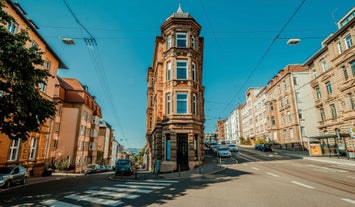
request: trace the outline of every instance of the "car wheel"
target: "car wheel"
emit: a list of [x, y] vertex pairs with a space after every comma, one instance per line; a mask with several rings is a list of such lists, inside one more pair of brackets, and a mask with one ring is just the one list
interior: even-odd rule
[[26, 184], [27, 178], [26, 180], [26, 176], [22, 181], [21, 183], [22, 185]]

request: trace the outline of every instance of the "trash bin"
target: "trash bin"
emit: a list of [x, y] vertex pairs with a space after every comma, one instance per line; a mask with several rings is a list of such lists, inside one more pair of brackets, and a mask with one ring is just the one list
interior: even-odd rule
[[155, 167], [155, 172], [158, 173], [160, 172], [161, 162], [161, 160], [156, 160]]

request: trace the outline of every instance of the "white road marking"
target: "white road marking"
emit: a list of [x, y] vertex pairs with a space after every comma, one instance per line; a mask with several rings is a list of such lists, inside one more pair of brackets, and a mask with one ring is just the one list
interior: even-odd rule
[[267, 173], [267, 174], [275, 177], [279, 177], [281, 176], [268, 172]]
[[149, 193], [153, 191], [153, 190], [138, 189], [136, 188], [120, 188], [108, 187], [105, 187], [101, 188], [101, 189], [113, 191], [120, 192], [130, 192], [145, 193]]
[[180, 181], [176, 180], [153, 180], [149, 179], [151, 180], [146, 180], [146, 182], [152, 182], [157, 183], [155, 182], [164, 183], [176, 183]]
[[139, 195], [136, 195], [124, 193], [117, 193], [105, 191], [91, 190], [86, 191], [84, 192], [88, 194], [99, 195], [108, 196], [114, 198], [114, 199], [123, 198], [134, 199], [140, 197]]
[[253, 167], [251, 168], [255, 170], [261, 170], [259, 168]]
[[125, 182], [128, 184], [133, 184], [142, 185], [146, 185], [161, 186], [168, 186], [172, 184], [170, 183], [160, 183], [154, 182], [156, 183], [150, 182]]
[[118, 187], [134, 188], [138, 188], [153, 189], [161, 189], [165, 187], [160, 186], [147, 186], [133, 185], [119, 184], [114, 185]]
[[49, 205], [51, 207], [80, 207], [82, 206], [71, 204], [72, 203], [67, 203], [51, 199], [48, 199], [50, 200], [46, 200], [41, 202], [40, 203], [44, 205]]
[[355, 176], [345, 176], [352, 179], [355, 179]]
[[123, 202], [122, 201], [118, 201], [107, 199], [103, 199], [89, 196], [85, 195], [82, 195], [72, 194], [64, 197], [67, 198], [73, 199], [79, 201], [87, 201], [93, 203], [101, 204], [102, 205], [113, 206], [117, 206], [123, 204]]
[[310, 189], [314, 189], [314, 187], [301, 183], [296, 181], [292, 181], [292, 183], [296, 184], [303, 187]]
[[347, 198], [342, 198], [341, 200], [348, 202], [352, 204], [355, 204], [355, 201]]

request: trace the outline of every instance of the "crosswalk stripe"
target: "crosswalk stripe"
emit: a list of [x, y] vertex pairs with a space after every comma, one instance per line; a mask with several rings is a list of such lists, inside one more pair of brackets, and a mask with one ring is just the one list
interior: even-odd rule
[[51, 207], [80, 207], [82, 206], [72, 204], [70, 203], [63, 202], [51, 199], [48, 199], [50, 200], [46, 200], [41, 202], [40, 203], [44, 205], [49, 205]]
[[120, 192], [130, 192], [145, 193], [149, 193], [153, 191], [151, 190], [140, 189], [134, 188], [122, 188], [108, 187], [105, 187], [101, 188], [101, 189], [113, 191]]
[[116, 199], [119, 198], [125, 198], [134, 199], [140, 197], [139, 195], [136, 195], [124, 193], [116, 193], [105, 191], [91, 190], [87, 190], [89, 191], [85, 191], [85, 193], [90, 194], [99, 195], [108, 196]]
[[118, 201], [107, 199], [103, 199], [89, 196], [85, 195], [82, 195], [72, 194], [64, 197], [67, 198], [73, 199], [79, 201], [86, 201], [98, 204], [110, 206], [117, 206], [123, 204], [123, 202], [122, 201]]
[[118, 187], [134, 188], [138, 188], [153, 189], [161, 189], [165, 187], [160, 186], [147, 186], [133, 185], [119, 184], [114, 185]]
[[170, 183], [160, 183], [154, 182], [156, 183], [150, 182], [126, 182], [129, 184], [145, 185], [149, 185], [160, 186], [168, 186], [172, 184]]
[[147, 182], [152, 182], [167, 183], [176, 183], [180, 181], [176, 180], [154, 180], [150, 179], [148, 180], [144, 180]]

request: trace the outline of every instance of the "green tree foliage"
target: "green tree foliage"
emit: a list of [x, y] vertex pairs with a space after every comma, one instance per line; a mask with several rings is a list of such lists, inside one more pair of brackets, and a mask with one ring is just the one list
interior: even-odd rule
[[28, 139], [31, 132], [38, 132], [40, 129], [40, 125], [44, 123], [47, 119], [55, 114], [55, 103], [42, 97], [39, 91], [39, 86], [46, 83], [47, 79], [51, 76], [47, 70], [42, 70], [35, 67], [43, 64], [42, 54], [36, 46], [26, 47], [26, 43], [30, 41], [27, 31], [22, 30], [18, 33], [14, 34], [10, 33], [7, 29], [7, 25], [16, 22], [13, 18], [4, 12], [4, 1], [0, 0], [1, 13], [0, 14], [0, 132], [5, 134], [11, 139], [16, 139], [21, 138], [23, 141]]

